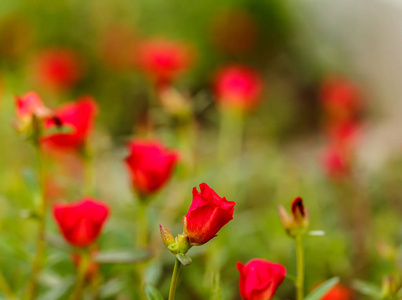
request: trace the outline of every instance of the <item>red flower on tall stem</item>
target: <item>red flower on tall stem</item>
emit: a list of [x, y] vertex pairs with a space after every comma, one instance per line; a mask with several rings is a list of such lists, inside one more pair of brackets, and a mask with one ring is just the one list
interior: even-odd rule
[[140, 68], [153, 80], [154, 80], [158, 88], [168, 86], [191, 65], [193, 58], [192, 48], [187, 44], [162, 38], [152, 38], [154, 39], [147, 40], [141, 43], [136, 52], [135, 64]]
[[130, 174], [133, 187], [140, 195], [148, 195], [157, 191], [165, 185], [170, 178], [177, 163], [179, 157], [177, 152], [168, 150], [159, 141], [134, 140], [129, 145], [129, 155], [125, 160], [127, 166]]
[[233, 218], [234, 207], [236, 203], [232, 201], [227, 201], [225, 197], [221, 197], [205, 183], [201, 183], [200, 186], [200, 192], [198, 192], [196, 187], [193, 188], [193, 198], [192, 203], [186, 215], [183, 219], [184, 234], [188, 236], [191, 245], [201, 245], [216, 237], [219, 230]]
[[272, 299], [278, 287], [283, 281], [286, 274], [286, 270], [284, 266], [261, 259], [253, 259], [244, 265], [240, 262], [237, 263], [237, 268], [240, 273], [239, 286], [241, 296], [243, 300], [268, 300]]
[[220, 69], [216, 74], [214, 82], [214, 87], [217, 100], [219, 105], [224, 108], [230, 108], [245, 111], [251, 110], [257, 106], [259, 102], [263, 87], [263, 83], [259, 74], [249, 67], [238, 65], [233, 65]]
[[97, 103], [89, 96], [80, 98], [77, 102], [67, 103], [54, 111], [54, 116], [46, 120], [45, 127], [48, 129], [55, 127], [65, 127], [70, 131], [59, 133], [49, 134], [41, 139], [41, 144], [46, 147], [61, 150], [73, 150], [83, 146], [92, 130], [94, 119], [97, 112]]
[[54, 217], [65, 239], [74, 246], [79, 247], [86, 247], [92, 244], [98, 237], [109, 214], [109, 209], [107, 205], [91, 198], [83, 198], [80, 202], [71, 204], [63, 204], [55, 205], [53, 211]]

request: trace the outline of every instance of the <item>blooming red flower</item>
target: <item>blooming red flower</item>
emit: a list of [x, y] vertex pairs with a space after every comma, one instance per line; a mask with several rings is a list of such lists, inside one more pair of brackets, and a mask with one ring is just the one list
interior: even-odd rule
[[107, 205], [90, 198], [83, 198], [80, 202], [71, 204], [60, 205], [55, 205], [53, 211], [54, 217], [63, 235], [68, 242], [77, 247], [86, 247], [93, 243], [98, 237], [109, 214], [109, 209]]
[[178, 156], [177, 152], [166, 149], [162, 144], [157, 141], [134, 140], [129, 145], [129, 155], [125, 161], [130, 173], [133, 186], [140, 194], [145, 195], [153, 193], [160, 189], [170, 178], [178, 160]]
[[169, 85], [182, 73], [189, 67], [193, 59], [193, 55], [190, 47], [186, 44], [169, 40], [162, 38], [155, 38], [143, 42], [137, 49], [135, 63], [155, 81], [158, 87]]
[[207, 242], [211, 239], [215, 237], [218, 231], [233, 218], [234, 207], [236, 203], [232, 201], [227, 201], [225, 197], [221, 197], [205, 183], [201, 183], [200, 186], [200, 192], [198, 192], [196, 187], [193, 188], [193, 198], [192, 203], [186, 215], [183, 219], [184, 234], [188, 236], [191, 245], [201, 245]]
[[322, 300], [351, 300], [354, 298], [353, 293], [350, 289], [343, 285], [338, 283], [329, 290], [321, 299]]
[[75, 84], [81, 76], [82, 71], [78, 57], [71, 49], [55, 48], [53, 49], [48, 49], [39, 54], [35, 63], [35, 71], [38, 81], [42, 84], [51, 88], [62, 89], [69, 88]]
[[82, 146], [88, 137], [92, 130], [94, 119], [97, 112], [97, 103], [90, 97], [84, 97], [75, 102], [66, 104], [54, 111], [54, 117], [48, 119], [45, 123], [45, 127], [48, 129], [54, 127], [61, 126], [66, 127], [71, 130], [71, 132], [57, 133], [51, 134], [44, 137], [40, 140], [43, 146], [63, 150], [72, 150]]
[[261, 259], [253, 259], [244, 265], [240, 262], [237, 263], [237, 268], [240, 273], [239, 287], [241, 296], [243, 300], [268, 300], [272, 299], [278, 287], [283, 281], [286, 274], [286, 270], [284, 266]]
[[215, 93], [219, 104], [223, 107], [229, 107], [241, 110], [249, 110], [257, 106], [262, 92], [263, 84], [262, 80], [258, 73], [248, 67], [237, 65], [233, 65], [220, 69], [216, 74], [214, 82]]

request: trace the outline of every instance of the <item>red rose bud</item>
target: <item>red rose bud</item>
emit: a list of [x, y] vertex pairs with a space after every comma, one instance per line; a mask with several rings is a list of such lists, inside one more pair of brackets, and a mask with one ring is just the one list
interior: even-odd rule
[[244, 265], [240, 262], [237, 263], [237, 268], [240, 273], [239, 287], [241, 296], [243, 300], [268, 300], [272, 299], [278, 287], [283, 281], [286, 274], [286, 270], [284, 266], [261, 259], [253, 259]]
[[48, 129], [55, 127], [64, 127], [70, 130], [68, 132], [56, 133], [45, 136], [41, 140], [42, 145], [51, 149], [66, 150], [75, 150], [83, 146], [92, 130], [95, 116], [97, 112], [97, 103], [90, 97], [83, 97], [76, 102], [66, 104], [54, 111], [54, 117], [47, 120], [46, 119], [45, 126]]
[[191, 245], [201, 245], [207, 242], [211, 239], [215, 237], [218, 231], [233, 218], [234, 207], [236, 203], [232, 201], [227, 201], [225, 197], [221, 198], [217, 193], [206, 184], [202, 183], [200, 186], [200, 192], [197, 191], [196, 187], [193, 188], [193, 198], [192, 203], [187, 214], [183, 219], [184, 234], [188, 236]]
[[164, 87], [169, 85], [190, 66], [193, 60], [193, 55], [191, 47], [186, 44], [169, 40], [162, 38], [155, 38], [143, 42], [137, 49], [135, 62], [137, 66], [143, 70], [150, 78], [154, 80], [158, 88]]
[[169, 180], [176, 165], [178, 160], [178, 156], [177, 152], [168, 150], [160, 143], [156, 141], [134, 140], [129, 145], [129, 155], [125, 161], [131, 176], [132, 184], [137, 192], [142, 195], [148, 195], [156, 192]]
[[247, 67], [238, 65], [234, 65], [220, 69], [215, 76], [214, 85], [215, 92], [218, 103], [222, 108], [229, 108], [241, 111], [247, 111], [251, 110], [257, 106], [262, 92], [263, 84], [261, 77], [253, 70]]
[[350, 289], [343, 285], [338, 283], [329, 290], [321, 299], [322, 300], [350, 300], [354, 299], [354, 295], [352, 291]]
[[35, 74], [39, 83], [47, 87], [57, 89], [64, 89], [72, 87], [78, 80], [81, 76], [82, 72], [80, 62], [77, 55], [72, 50], [59, 48], [61, 49], [48, 49], [39, 54], [35, 63]]
[[298, 197], [293, 200], [291, 207], [292, 214], [290, 216], [283, 207], [284, 206], [279, 206], [279, 214], [282, 224], [290, 236], [294, 237], [298, 235], [304, 234], [308, 226], [309, 221], [307, 208], [305, 209], [302, 198]]
[[74, 246], [79, 247], [86, 247], [93, 243], [98, 237], [109, 214], [109, 209], [107, 205], [90, 198], [83, 198], [80, 202], [72, 204], [56, 205], [53, 210], [54, 217], [58, 225], [60, 230], [67, 241]]

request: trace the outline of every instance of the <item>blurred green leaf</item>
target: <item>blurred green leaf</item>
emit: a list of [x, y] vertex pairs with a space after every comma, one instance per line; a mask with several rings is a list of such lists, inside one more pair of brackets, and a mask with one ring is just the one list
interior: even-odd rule
[[180, 253], [176, 255], [176, 258], [180, 261], [182, 265], [187, 266], [191, 264], [192, 263], [192, 259], [188, 256], [184, 254]]
[[36, 298], [38, 300], [48, 300], [61, 299], [70, 291], [73, 286], [75, 281], [75, 277], [73, 276], [69, 276], [64, 278], [62, 278], [64, 279], [57, 284], [52, 287], [47, 291], [43, 294]]
[[115, 250], [111, 251], [106, 251], [100, 252], [94, 256], [94, 261], [105, 264], [131, 264], [141, 262], [146, 260], [152, 257], [151, 253], [147, 250]]
[[354, 280], [352, 284], [353, 288], [362, 294], [372, 297], [376, 299], [380, 299], [382, 297], [382, 293], [381, 288], [377, 286], [374, 284], [360, 280]]
[[305, 300], [320, 300], [322, 296], [324, 296], [333, 286], [339, 282], [339, 277], [334, 277], [326, 281], [313, 290], [312, 292], [305, 297]]
[[210, 299], [213, 300], [220, 300], [222, 299], [221, 282], [220, 277], [220, 273], [218, 272], [214, 272], [212, 276], [212, 294]]
[[62, 239], [59, 235], [48, 233], [45, 238], [48, 243], [56, 247], [70, 252], [74, 250], [73, 249], [63, 238]]
[[144, 286], [144, 291], [146, 296], [148, 300], [163, 300], [163, 298], [159, 291], [153, 285], [149, 283], [146, 283]]

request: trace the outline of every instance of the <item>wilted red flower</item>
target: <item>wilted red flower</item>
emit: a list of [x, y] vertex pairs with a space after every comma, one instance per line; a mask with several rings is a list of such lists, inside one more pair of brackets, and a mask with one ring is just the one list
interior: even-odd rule
[[66, 104], [54, 111], [54, 117], [47, 119], [44, 126], [48, 129], [55, 127], [65, 127], [72, 132], [55, 133], [46, 136], [41, 139], [42, 146], [63, 150], [72, 150], [78, 148], [84, 144], [92, 130], [94, 119], [97, 112], [97, 105], [93, 98], [87, 96], [82, 98], [75, 102]]
[[169, 85], [181, 74], [189, 67], [193, 59], [193, 54], [190, 46], [186, 44], [161, 38], [155, 38], [142, 42], [139, 46], [136, 53], [135, 63], [156, 82], [158, 87]]
[[237, 65], [232, 65], [219, 70], [215, 76], [214, 85], [217, 100], [221, 107], [237, 109], [241, 111], [253, 109], [257, 106], [262, 92], [263, 84], [262, 80], [258, 73], [252, 69], [248, 67]]
[[145, 195], [153, 193], [160, 189], [170, 178], [178, 160], [178, 156], [177, 152], [168, 150], [159, 141], [134, 140], [129, 145], [129, 155], [125, 161], [130, 173], [133, 186], [139, 194]]
[[339, 119], [349, 119], [355, 115], [360, 111], [362, 107], [362, 103], [361, 96], [357, 87], [353, 83], [346, 79], [338, 76], [331, 76], [326, 79], [323, 83], [321, 90], [321, 99], [324, 106], [326, 110], [330, 113], [332, 118]]
[[268, 300], [272, 299], [278, 287], [283, 281], [286, 274], [286, 270], [284, 266], [261, 259], [253, 259], [244, 265], [240, 262], [237, 263], [237, 268], [240, 273], [239, 287], [241, 296], [243, 300]]
[[350, 289], [343, 285], [338, 283], [329, 290], [321, 299], [322, 300], [351, 300], [354, 298], [353, 293]]
[[350, 174], [350, 156], [348, 152], [344, 147], [340, 147], [335, 145], [332, 145], [326, 149], [324, 153], [323, 160], [323, 165], [326, 172], [329, 177], [336, 179], [340, 179]]
[[98, 237], [109, 214], [109, 209], [107, 205], [90, 198], [83, 198], [80, 202], [71, 204], [64, 204], [55, 205], [53, 211], [54, 217], [63, 235], [68, 242], [77, 247], [86, 247], [93, 243]]
[[236, 203], [232, 201], [227, 201], [225, 197], [221, 197], [205, 183], [201, 183], [200, 186], [200, 192], [198, 192], [196, 187], [193, 188], [193, 198], [192, 203], [186, 215], [183, 219], [184, 234], [188, 236], [191, 245], [201, 245], [207, 242], [211, 239], [215, 237], [218, 231], [233, 218], [234, 207]]
[[59, 48], [55, 48], [53, 49], [48, 49], [39, 54], [34, 64], [35, 68], [35, 75], [40, 83], [51, 88], [62, 89], [69, 88], [75, 84], [82, 75], [82, 71], [79, 59], [76, 53], [69, 49]]

